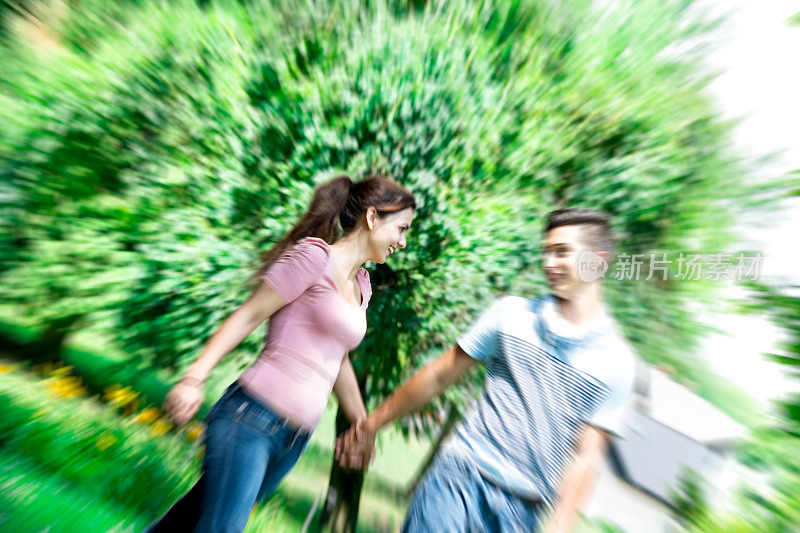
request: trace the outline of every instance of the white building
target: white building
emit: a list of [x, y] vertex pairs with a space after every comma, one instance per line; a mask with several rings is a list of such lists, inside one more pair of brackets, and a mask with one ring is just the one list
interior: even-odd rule
[[615, 439], [598, 480], [593, 498], [587, 509], [589, 518], [604, 518], [627, 533], [652, 533], [674, 531], [678, 528], [671, 516], [670, 506], [686, 469], [696, 472], [702, 481], [705, 495], [712, 508], [723, 509], [726, 505], [737, 476], [737, 468], [731, 456], [734, 443], [745, 435], [745, 428], [698, 395], [671, 380], [661, 371], [648, 369], [638, 385], [635, 406], [630, 416], [625, 439]]

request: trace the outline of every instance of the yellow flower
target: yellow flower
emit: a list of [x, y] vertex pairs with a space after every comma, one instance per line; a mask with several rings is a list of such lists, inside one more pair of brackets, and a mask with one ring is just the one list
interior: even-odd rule
[[70, 374], [73, 367], [72, 365], [69, 365], [65, 366], [60, 366], [52, 369], [49, 373], [49, 374], [53, 376], [64, 375]]
[[159, 418], [153, 425], [151, 429], [151, 433], [152, 437], [157, 437], [163, 435], [173, 427], [173, 424], [164, 418]]
[[111, 386], [106, 386], [104, 389], [103, 397], [102, 398], [104, 402], [109, 403], [110, 403], [116, 390], [119, 387], [116, 385], [109, 385]]
[[0, 373], [6, 373], [11, 371], [15, 369], [15, 365], [3, 364], [5, 363], [0, 363]]
[[62, 398], [68, 398], [77, 397], [85, 394], [86, 390], [82, 385], [82, 381], [78, 378], [68, 376], [54, 379], [48, 383], [48, 387], [51, 393], [56, 396]]
[[162, 416], [161, 410], [151, 407], [139, 413], [134, 419], [135, 422], [145, 424], [152, 422]]
[[109, 404], [114, 407], [122, 407], [126, 412], [126, 414], [131, 414], [138, 406], [138, 393], [132, 390], [128, 386], [122, 387], [115, 384], [105, 388], [103, 399]]
[[191, 442], [194, 442], [200, 435], [204, 429], [204, 425], [195, 421], [192, 421], [189, 426], [189, 429], [186, 435], [186, 439]]
[[48, 362], [49, 363], [44, 363], [38, 364], [33, 366], [31, 370], [36, 373], [43, 375], [49, 373], [52, 368], [52, 364]]
[[117, 439], [111, 434], [109, 432], [105, 432], [96, 440], [95, 444], [98, 449], [103, 450], [107, 449], [110, 446], [117, 442]]

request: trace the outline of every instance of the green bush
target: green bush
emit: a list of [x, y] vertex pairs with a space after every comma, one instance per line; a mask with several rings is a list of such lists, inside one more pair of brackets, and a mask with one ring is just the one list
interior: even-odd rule
[[[362, 5], [349, 2], [275, 3], [264, 1], [201, 6], [191, 2], [125, 4], [127, 28], [109, 22], [114, 9], [98, 1], [64, 19], [60, 31], [63, 47], [49, 55], [31, 48], [16, 33], [5, 42], [2, 83], [21, 112], [2, 111], [12, 124], [0, 143], [4, 191], [0, 203], [4, 227], [3, 294], [55, 329], [65, 331], [87, 324], [111, 324], [133, 360], [180, 370], [223, 319], [247, 294], [246, 274], [256, 267], [256, 257], [279, 238], [307, 205], [313, 187], [336, 172], [384, 172], [415, 190], [421, 201], [409, 249], [387, 265], [372, 266], [375, 294], [369, 313], [369, 334], [353, 359], [374, 404], [428, 357], [437, 354], [499, 292], [539, 295], [544, 289], [538, 243], [544, 213], [557, 206], [603, 207], [614, 214], [624, 253], [664, 252], [672, 260], [680, 253], [732, 252], [736, 243], [731, 224], [743, 209], [755, 209], [776, 190], [773, 184], [752, 184], [728, 147], [728, 130], [704, 92], [705, 79], [690, 44], [700, 38], [709, 23], [689, 17], [689, 2], [646, 2], [614, 7], [583, 2], [434, 2], [421, 6], [379, 2]], [[709, 281], [608, 281], [608, 298], [627, 336], [648, 361], [669, 363], [681, 377], [711, 383], [711, 375], [691, 355], [705, 329], [693, 319], [702, 307], [715, 303], [717, 284]], [[251, 362], [258, 340], [254, 335], [237, 355], [240, 368]], [[721, 403], [724, 388], [704, 385], [702, 393]]]
[[[733, 223], [744, 214], [758, 214], [789, 183], [755, 181], [730, 147], [729, 130], [705, 92], [708, 79], [701, 66], [704, 31], [712, 24], [685, 0], [625, 3], [524, 1], [354, 2], [339, 0], [273, 2], [266, 0], [218, 3], [83, 0], [51, 24], [52, 43], [43, 48], [19, 20], [5, 18], [0, 67], [0, 294], [44, 330], [44, 340], [57, 344], [77, 328], [92, 327], [113, 333], [134, 364], [182, 370], [220, 323], [246, 296], [259, 254], [276, 242], [303, 211], [315, 186], [336, 173], [386, 173], [416, 192], [420, 205], [407, 250], [384, 265], [370, 265], [374, 290], [367, 337], [352, 357], [372, 407], [431, 356], [437, 355], [500, 292], [537, 296], [544, 291], [539, 243], [544, 215], [557, 206], [604, 208], [614, 215], [621, 253], [708, 254], [737, 252]], [[606, 296], [626, 335], [645, 360], [670, 364], [681, 379], [701, 382], [700, 392], [739, 419], [744, 404], [693, 356], [706, 329], [695, 317], [717, 306], [720, 283], [679, 279], [622, 281], [607, 279]], [[3, 434], [40, 450], [39, 433], [58, 439], [56, 430], [27, 431], [18, 417]], [[93, 462], [79, 462], [63, 476], [98, 476], [99, 484], [122, 482]], [[231, 357], [239, 370], [252, 361], [259, 341], [257, 332]], [[72, 454], [100, 429], [63, 436]], [[144, 460], [150, 479], [168, 483], [169, 474]], [[415, 429], [432, 429], [437, 416], [416, 417]], [[77, 420], [64, 418], [65, 427], [82, 427]]]
[[0, 402], [4, 415], [0, 424], [0, 443], [4, 452], [16, 454], [34, 461], [42, 472], [48, 472], [82, 489], [88, 495], [154, 517], [165, 510], [165, 502], [174, 500], [189, 488], [199, 468], [199, 462], [190, 444], [176, 435], [152, 436], [150, 428], [130, 420], [122, 419], [115, 413], [91, 400], [53, 396], [46, 381], [35, 381], [18, 371], [8, 371], [0, 374]]

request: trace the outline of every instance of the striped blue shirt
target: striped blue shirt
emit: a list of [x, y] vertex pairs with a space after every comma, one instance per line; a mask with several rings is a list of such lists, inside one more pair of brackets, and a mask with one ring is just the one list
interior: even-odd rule
[[486, 477], [511, 492], [527, 498], [540, 499], [552, 505], [555, 501], [561, 479], [572, 458], [584, 425], [589, 424], [619, 435], [628, 405], [634, 377], [634, 356], [607, 313], [591, 324], [579, 329], [559, 316], [553, 296], [538, 300], [507, 296], [496, 301], [458, 341], [461, 348], [472, 357], [487, 364], [487, 374], [480, 397], [443, 445], [443, 451], [470, 458]]

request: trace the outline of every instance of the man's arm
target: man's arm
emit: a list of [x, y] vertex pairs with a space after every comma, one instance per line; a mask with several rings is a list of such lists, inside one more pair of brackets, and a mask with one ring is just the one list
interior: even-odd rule
[[549, 533], [566, 533], [574, 530], [577, 522], [577, 516], [585, 504], [594, 487], [599, 470], [603, 460], [609, 437], [608, 433], [593, 426], [587, 425], [579, 444], [577, 452], [561, 483], [558, 501], [545, 531]]
[[478, 362], [467, 354], [458, 344], [454, 344], [451, 348], [438, 358], [430, 362], [402, 385], [361, 423], [347, 433], [337, 444], [337, 456], [343, 465], [352, 468], [361, 468], [366, 465], [372, 449], [376, 433], [383, 427], [398, 418], [421, 407], [433, 398], [439, 395], [458, 380]]
[[423, 406], [433, 398], [439, 395], [456, 382], [470, 369], [478, 362], [465, 352], [458, 344], [455, 344], [442, 355], [429, 363], [399, 387], [396, 391], [368, 416], [364, 429], [368, 432], [375, 433], [389, 423], [398, 418]]

